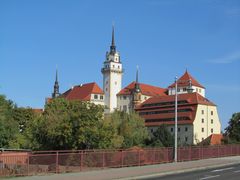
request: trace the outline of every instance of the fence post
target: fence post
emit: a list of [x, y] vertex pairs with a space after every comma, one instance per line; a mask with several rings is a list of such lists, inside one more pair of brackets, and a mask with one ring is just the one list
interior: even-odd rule
[[190, 150], [189, 155], [189, 161], [193, 160], [192, 159], [192, 148], [193, 147], [189, 146], [189, 152]]
[[58, 157], [59, 159], [58, 154], [58, 150], [56, 153], [56, 173], [58, 173], [58, 162], [59, 160]]
[[141, 164], [141, 163], [140, 160], [141, 162], [140, 157], [140, 150], [138, 150], [138, 166], [142, 165]]
[[29, 176], [29, 156], [30, 156], [28, 152], [27, 157], [28, 157], [27, 164], [27, 176]]
[[104, 168], [105, 164], [105, 153], [106, 152], [102, 151], [102, 168]]
[[82, 162], [83, 158], [82, 155], [83, 157], [82, 153], [83, 155], [82, 151], [79, 151], [80, 155], [80, 171], [82, 171]]

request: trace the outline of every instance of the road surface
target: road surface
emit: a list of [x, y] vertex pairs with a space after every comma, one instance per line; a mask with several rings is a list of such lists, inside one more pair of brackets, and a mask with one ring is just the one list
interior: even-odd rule
[[159, 176], [148, 178], [141, 178], [139, 179], [148, 180], [209, 180], [240, 180], [240, 163], [236, 165], [227, 166], [216, 168], [211, 169], [194, 171], [185, 173], [181, 173], [165, 176]]

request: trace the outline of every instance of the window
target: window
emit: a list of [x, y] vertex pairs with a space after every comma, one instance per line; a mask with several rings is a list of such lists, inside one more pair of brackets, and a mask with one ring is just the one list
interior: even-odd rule
[[199, 89], [199, 93], [201, 93], [201, 89]]
[[185, 132], [189, 131], [188, 130], [188, 127], [185, 127]]
[[177, 92], [180, 92], [180, 88], [179, 89], [178, 87]]
[[123, 96], [123, 99], [126, 100], [128, 98], [125, 96]]
[[204, 114], [204, 110], [202, 110], [202, 114]]
[[115, 85], [117, 85], [117, 81], [115, 81]]
[[113, 65], [113, 68], [115, 68], [115, 65]]
[[103, 96], [101, 94], [100, 99], [103, 100]]
[[120, 69], [120, 66], [118, 66], [118, 69]]
[[173, 128], [171, 128], [171, 132], [173, 132]]
[[213, 127], [211, 130], [211, 133], [213, 133]]
[[180, 132], [180, 128], [178, 128], [178, 132]]
[[147, 97], [145, 95], [144, 99], [147, 100]]
[[183, 88], [183, 91], [187, 91], [187, 89], [185, 88]]
[[107, 91], [108, 91], [107, 87], [106, 90]]
[[108, 81], [106, 81], [106, 84], [108, 84]]
[[204, 128], [202, 128], [202, 132], [204, 132]]
[[202, 123], [204, 123], [204, 119], [202, 117]]
[[211, 124], [213, 124], [213, 119], [211, 119]]
[[213, 111], [211, 111], [211, 115], [213, 115]]
[[185, 142], [189, 141], [188, 140], [188, 137], [185, 137]]
[[94, 97], [94, 99], [98, 99], [98, 95], [95, 94]]

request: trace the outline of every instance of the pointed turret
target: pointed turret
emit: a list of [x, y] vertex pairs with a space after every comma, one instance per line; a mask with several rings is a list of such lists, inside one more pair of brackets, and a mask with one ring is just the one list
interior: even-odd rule
[[135, 92], [138, 92], [136, 93], [140, 92], [141, 92], [141, 91], [138, 80], [138, 67], [137, 65], [136, 77], [135, 90], [134, 88]]
[[112, 26], [112, 42], [110, 48], [110, 54], [115, 54], [116, 52], [115, 40], [114, 31], [114, 26]]
[[56, 74], [54, 86], [54, 90], [52, 94], [52, 98], [55, 98], [59, 96], [60, 95], [59, 90], [58, 76], [58, 72], [56, 69]]

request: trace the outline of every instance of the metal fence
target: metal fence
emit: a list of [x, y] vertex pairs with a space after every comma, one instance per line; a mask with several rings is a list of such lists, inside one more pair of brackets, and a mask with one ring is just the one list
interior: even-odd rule
[[[18, 176], [37, 175], [51, 173], [60, 173], [73, 172], [86, 171], [104, 168], [115, 168], [133, 166], [138, 166], [173, 162], [173, 148], [147, 148], [143, 149], [139, 148], [138, 149], [122, 150], [101, 150], [67, 151], [41, 151], [21, 153], [16, 153], [6, 152], [0, 153], [0, 176]], [[223, 146], [202, 146], [182, 147], [178, 148], [178, 161], [187, 161], [211, 158], [240, 155], [240, 145], [225, 145]]]

